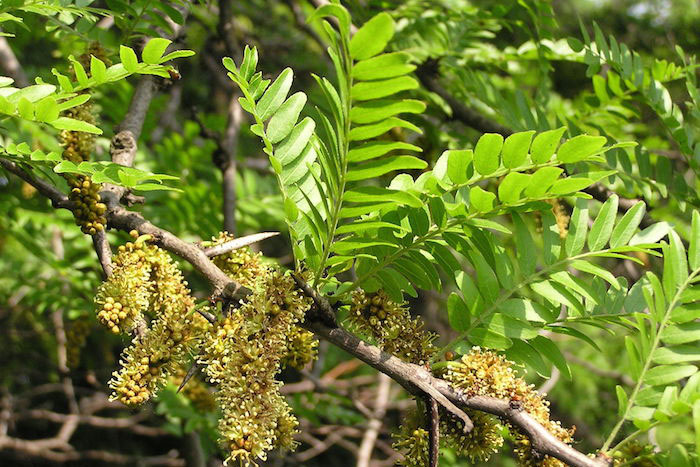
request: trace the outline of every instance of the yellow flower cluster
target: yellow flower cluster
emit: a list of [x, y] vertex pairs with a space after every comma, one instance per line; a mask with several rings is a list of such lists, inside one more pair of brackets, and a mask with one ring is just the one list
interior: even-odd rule
[[67, 328], [66, 335], [67, 366], [72, 369], [77, 368], [80, 362], [81, 349], [85, 344], [87, 337], [90, 332], [90, 322], [86, 319], [83, 318], [74, 320]]
[[[65, 176], [71, 189], [69, 197], [74, 204], [73, 212], [76, 224], [80, 226], [83, 233], [94, 235], [99, 231], [103, 230], [106, 224], [105, 212], [107, 207], [101, 200], [99, 193], [101, 185], [92, 182], [90, 177], [82, 175], [70, 174]], [[64, 148], [63, 158], [76, 164], [88, 160], [94, 149], [95, 136], [89, 133], [63, 130], [60, 135], [61, 141]], [[64, 116], [94, 124], [95, 120], [91, 110], [92, 103], [88, 102], [66, 111]]]
[[354, 293], [350, 311], [349, 321], [359, 332], [372, 337], [383, 350], [411, 363], [422, 365], [427, 363], [436, 350], [432, 342], [435, 338], [434, 334], [424, 330], [424, 324], [420, 318], [412, 318], [409, 309], [402, 304], [395, 303], [381, 290], [374, 294], [366, 294], [362, 289]]
[[297, 326], [294, 326], [288, 339], [287, 352], [282, 358], [281, 363], [281, 367], [291, 367], [300, 370], [317, 358], [318, 350], [318, 342], [313, 333]]
[[[213, 262], [217, 266], [232, 279], [247, 287], [253, 287], [256, 281], [265, 270], [265, 268], [261, 261], [262, 254], [253, 252], [248, 248], [240, 248], [224, 254], [214, 257]], [[212, 241], [204, 243], [203, 246], [215, 246], [232, 240], [236, 237], [225, 232], [221, 232], [217, 237], [212, 237]]]
[[[573, 430], [568, 430], [562, 427], [560, 423], [550, 419], [549, 404], [547, 400], [535, 390], [533, 385], [526, 383], [522, 378], [518, 377], [512, 367], [512, 362], [507, 361], [504, 357], [493, 352], [474, 347], [469, 354], [464, 355], [460, 361], [448, 362], [447, 370], [442, 376], [456, 388], [462, 390], [468, 397], [479, 396], [489, 396], [509, 400], [517, 401], [521, 404], [523, 409], [542, 425], [553, 435], [563, 442], [572, 443]], [[515, 432], [516, 443], [515, 452], [521, 466], [564, 466], [562, 462], [548, 456], [541, 460], [533, 457], [528, 438], [513, 427], [508, 427]]]
[[286, 402], [279, 392], [280, 383], [274, 378], [279, 372], [282, 361], [294, 346], [290, 340], [297, 333], [297, 326], [312, 303], [298, 291], [292, 278], [272, 269], [263, 268], [263, 273], [258, 277], [251, 296], [215, 327], [203, 340], [200, 362], [206, 365], [205, 371], [209, 380], [220, 387], [215, 395], [222, 413], [219, 425], [222, 444], [231, 451], [228, 459], [236, 459], [243, 465], [255, 465], [258, 460], [265, 460], [268, 451], [276, 447], [290, 449], [294, 447], [293, 435], [298, 424]]
[[[503, 428], [495, 417], [480, 412], [469, 410], [465, 411], [475, 425], [469, 433], [464, 433], [464, 423], [453, 415], [440, 408], [440, 442], [442, 446], [450, 447], [458, 456], [467, 458], [473, 463], [487, 460], [502, 447], [504, 440], [502, 434]], [[419, 411], [412, 411], [407, 416], [398, 433], [394, 435], [395, 440], [393, 447], [401, 452], [405, 457], [399, 464], [408, 467], [423, 467], [428, 464], [428, 433], [423, 427], [427, 426], [427, 420], [419, 416]]]
[[402, 453], [404, 457], [398, 461], [398, 464], [406, 467], [424, 467], [428, 465], [429, 447], [429, 433], [423, 428], [418, 425], [417, 417], [413, 417], [411, 422], [407, 422], [401, 425], [399, 432], [394, 435], [395, 442], [393, 443], [393, 447]]
[[155, 284], [151, 279], [153, 264], [151, 259], [157, 252], [157, 247], [146, 244], [143, 237], [135, 242], [130, 242], [119, 247], [119, 253], [113, 257], [112, 262], [114, 267], [112, 275], [98, 288], [95, 300], [98, 308], [97, 319], [115, 333], [130, 332], [136, 325], [141, 318], [141, 314], [149, 307]]
[[[143, 236], [119, 248], [119, 253], [113, 258], [114, 272], [99, 288], [96, 299], [98, 307], [98, 320], [109, 327], [114, 332], [129, 332], [141, 321], [146, 325], [143, 313], [148, 310], [153, 318], [148, 329], [141, 332], [124, 352], [121, 361], [121, 369], [115, 373], [109, 384], [113, 391], [112, 398], [120, 401], [127, 405], [138, 405], [149, 399], [166, 381], [167, 376], [176, 370], [189, 349], [196, 345], [206, 322], [201, 316], [192, 312], [194, 308], [194, 301], [181, 273], [168, 254], [156, 246], [146, 243], [149, 237]], [[137, 233], [132, 231], [132, 236], [137, 237]]]
[[458, 456], [467, 458], [473, 463], [487, 461], [491, 455], [499, 451], [504, 441], [502, 434], [503, 428], [498, 419], [485, 413], [471, 410], [464, 410], [473, 422], [473, 429], [468, 433], [464, 433], [464, 423], [451, 414], [441, 409], [440, 419], [441, 435], [446, 445], [452, 448]]

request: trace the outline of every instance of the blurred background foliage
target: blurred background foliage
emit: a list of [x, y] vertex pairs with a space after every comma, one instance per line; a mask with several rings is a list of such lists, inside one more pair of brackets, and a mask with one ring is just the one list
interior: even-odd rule
[[[686, 158], [657, 111], [637, 89], [616, 92], [586, 73], [590, 66], [574, 48], [583, 38], [581, 24], [592, 34], [593, 23], [640, 55], [645, 68], [663, 60], [679, 64], [700, 49], [700, 4], [693, 0], [405, 0], [356, 0], [343, 2], [359, 25], [381, 10], [391, 12], [398, 24], [395, 49], [409, 49], [423, 77], [436, 72], [445, 91], [486, 118], [513, 131], [550, 129], [567, 124], [574, 135], [582, 131], [640, 143], [634, 162], [621, 156], [608, 159], [609, 166], [622, 170], [607, 186], [624, 197], [644, 199], [650, 206], [652, 219], [670, 221], [682, 234], [689, 232], [689, 206], [699, 206], [694, 179], [686, 174], [700, 162], [700, 150]], [[65, 398], [66, 379], [71, 380], [77, 400], [94, 419], [83, 420], [70, 442], [75, 450], [93, 453], [74, 459], [10, 449], [0, 450], [1, 465], [186, 465], [216, 465], [221, 456], [216, 447], [216, 418], [196, 394], [176, 393], [173, 386], [145, 411], [131, 412], [106, 399], [106, 385], [124, 343], [96, 324], [92, 301], [101, 273], [89, 238], [78, 231], [69, 212], [56, 210], [29, 185], [0, 170], [0, 425], [20, 439], [51, 438], [71, 402]], [[188, 240], [206, 240], [223, 228], [219, 139], [227, 132], [232, 86], [221, 65], [221, 57], [232, 53], [238, 62], [244, 43], [259, 48], [262, 68], [274, 76], [287, 65], [295, 68], [295, 90], [305, 89], [314, 103], [321, 99], [310, 73], [330, 75], [331, 66], [306, 19], [315, 5], [305, 0], [250, 0], [227, 3], [232, 15], [222, 27], [219, 1], [193, 1], [177, 46], [196, 51], [196, 56], [177, 62], [181, 79], [164, 80], [147, 116], [136, 159], [138, 168], [180, 177], [174, 185], [182, 191], [149, 193], [142, 211], [148, 219]], [[117, 57], [120, 43], [138, 48], [144, 38], [166, 32], [184, 18], [165, 0], [0, 0], [3, 47], [11, 47], [28, 79], [52, 80], [51, 68], [67, 73], [69, 57], [92, 53], [106, 60]], [[282, 374], [291, 404], [302, 420], [301, 446], [295, 455], [272, 457], [268, 465], [353, 466], [367, 422], [356, 403], [374, 407], [379, 376], [335, 348], [322, 344], [320, 361], [303, 372], [288, 370]], [[558, 336], [572, 371], [572, 383], [559, 377], [556, 369], [547, 381], [530, 370], [527, 377], [549, 393], [554, 417], [577, 427], [578, 448], [585, 452], [598, 448], [616, 420], [615, 384], [630, 385], [620, 339], [606, 339], [608, 329], [584, 328], [600, 349]], [[282, 203], [258, 138], [243, 124], [235, 145], [236, 235], [285, 230]], [[409, 118], [425, 130], [417, 142], [432, 165], [445, 148], [469, 148], [485, 130], [464, 124], [436, 90], [423, 87], [414, 94], [430, 104], [425, 114]], [[107, 160], [113, 131], [128, 110], [135, 79], [98, 89], [93, 96], [97, 125], [105, 132], [97, 139], [96, 160]], [[411, 403], [394, 384], [371, 465], [391, 465], [396, 459], [390, 436]], [[31, 142], [33, 148], [60, 150], [54, 133], [34, 122], [0, 119], [0, 139]], [[447, 341], [451, 335], [445, 310], [446, 291], [420, 294], [410, 305]], [[685, 84], [695, 81], [698, 71], [693, 68], [659, 79], [686, 116], [685, 125], [697, 125], [697, 110]], [[694, 437], [689, 418], [682, 418], [649, 433], [649, 442], [667, 450]], [[287, 266], [292, 262], [288, 241], [281, 236], [260, 245], [266, 255]], [[192, 288], [204, 299], [207, 286], [184, 265]], [[644, 269], [619, 263], [617, 272], [637, 279]], [[444, 466], [470, 465], [446, 451], [443, 456]], [[507, 455], [494, 458], [487, 465], [514, 466]], [[651, 166], [645, 173], [637, 169], [641, 157]], [[113, 245], [127, 240], [125, 235], [113, 232]], [[62, 368], [60, 355], [65, 349], [70, 368]], [[54, 174], [47, 174], [65, 191], [66, 183]]]

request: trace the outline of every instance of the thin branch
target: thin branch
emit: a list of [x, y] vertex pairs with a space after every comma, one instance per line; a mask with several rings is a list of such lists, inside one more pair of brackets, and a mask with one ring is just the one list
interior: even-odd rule
[[38, 192], [44, 196], [50, 199], [54, 208], [71, 209], [72, 205], [67, 196], [50, 183], [42, 179], [34, 177], [31, 173], [27, 171], [16, 163], [8, 159], [0, 157], [0, 164], [3, 168], [19, 177], [37, 189]]
[[92, 236], [93, 245], [98, 257], [98, 259], [103, 270], [104, 278], [110, 277], [113, 269], [111, 259], [112, 253], [107, 238], [105, 230], [101, 230]]
[[[320, 320], [326, 325], [330, 327], [337, 327], [337, 323], [335, 315], [335, 311], [326, 298], [321, 295], [307, 283], [297, 274], [293, 272], [292, 276], [299, 288], [309, 297], [313, 300], [315, 313]], [[311, 315], [309, 318], [314, 319]]]
[[429, 396], [425, 398], [426, 408], [426, 413], [428, 421], [429, 444], [428, 457], [428, 467], [438, 467], [439, 459], [439, 413], [437, 401], [433, 398]]
[[213, 257], [225, 254], [227, 253], [264, 240], [275, 236], [279, 235], [279, 232], [261, 232], [258, 233], [238, 238], [210, 247], [204, 249], [204, 254], [209, 257]]
[[357, 456], [357, 467], [369, 467], [372, 454], [379, 433], [382, 426], [382, 420], [386, 412], [387, 404], [389, 399], [390, 385], [391, 379], [383, 373], [379, 373], [379, 382], [375, 402], [374, 411], [368, 425], [367, 429], [364, 434]]
[[25, 87], [30, 84], [29, 80], [21, 65], [9, 44], [6, 37], [0, 35], [0, 65], [2, 69], [9, 77], [13, 79], [17, 87]]
[[182, 240], [168, 231], [155, 226], [138, 213], [129, 211], [118, 206], [108, 210], [107, 214], [108, 224], [112, 227], [125, 231], [135, 230], [142, 235], [151, 235], [156, 244], [182, 258], [194, 266], [213, 286], [215, 295], [220, 295], [230, 299], [238, 299], [250, 294], [251, 290], [232, 280], [220, 269], [214, 265], [203, 251], [193, 244]]
[[[132, 97], [129, 108], [124, 118], [115, 129], [115, 134], [111, 141], [110, 150], [112, 162], [129, 167], [133, 165], [137, 147], [137, 142], [141, 134], [142, 128], [152, 100], [156, 95], [158, 88], [158, 78], [151, 75], [143, 75], [139, 82]], [[110, 206], [116, 206], [127, 192], [126, 188], [110, 184], [105, 184], [100, 194], [104, 203]], [[162, 36], [173, 40], [183, 31], [183, 26], [171, 23], [173, 34]], [[189, 7], [177, 4], [173, 6], [186, 18], [189, 12]]]
[[437, 63], [432, 62], [422, 66], [416, 70], [416, 74], [425, 88], [441, 97], [449, 106], [452, 110], [451, 118], [460, 122], [483, 133], [498, 133], [504, 136], [508, 136], [514, 132], [506, 127], [485, 117], [479, 112], [469, 107], [450, 94], [438, 81]]

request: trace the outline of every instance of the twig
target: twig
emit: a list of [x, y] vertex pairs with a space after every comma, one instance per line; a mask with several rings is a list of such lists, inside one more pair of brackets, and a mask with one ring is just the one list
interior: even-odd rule
[[357, 467], [369, 467], [376, 440], [382, 425], [382, 420], [385, 414], [389, 396], [390, 385], [391, 379], [383, 373], [379, 373], [379, 382], [375, 402], [375, 407], [359, 448], [357, 458]]
[[42, 179], [37, 178], [16, 163], [6, 158], [0, 157], [0, 164], [3, 168], [19, 177], [37, 189], [38, 192], [44, 196], [50, 199], [54, 208], [70, 209], [72, 205], [67, 196], [50, 183]]
[[[607, 467], [607, 463], [601, 460], [592, 459], [556, 438], [524, 411], [510, 406], [511, 401], [483, 396], [469, 397], [457, 391], [446, 381], [433, 377], [425, 368], [405, 362], [384, 352], [380, 349], [362, 341], [341, 328], [330, 328], [319, 322], [306, 322], [303, 326], [392, 378], [413, 394], [421, 395], [426, 384], [456, 405], [492, 414], [507, 420], [528, 436], [532, 446], [537, 452], [554, 457], [572, 466], [581, 467]], [[421, 380], [425, 384], [418, 384]]]
[[416, 70], [416, 74], [425, 88], [441, 97], [449, 106], [452, 110], [451, 118], [460, 122], [483, 133], [498, 133], [504, 136], [508, 136], [514, 132], [510, 129], [490, 120], [477, 111], [467, 106], [458, 100], [447, 91], [438, 81], [437, 62], [429, 62]]
[[429, 396], [425, 398], [426, 409], [428, 421], [429, 444], [428, 455], [428, 467], [437, 467], [439, 462], [439, 413], [437, 401]]
[[104, 273], [104, 278], [107, 278], [111, 276], [113, 269], [111, 259], [112, 254], [105, 231], [101, 230], [92, 236], [93, 245]]
[[13, 79], [17, 87], [27, 87], [30, 83], [20, 63], [11, 48], [5, 36], [0, 36], [0, 65], [5, 73], [11, 78]]
[[[308, 284], [296, 273], [292, 273], [292, 276], [299, 288], [309, 297], [313, 300], [315, 306], [314, 309], [319, 319], [325, 324], [330, 327], [337, 327], [337, 323], [334, 309], [325, 297], [322, 296]], [[315, 317], [311, 316], [309, 318], [313, 319]]]
[[146, 234], [151, 235], [156, 244], [184, 259], [194, 266], [213, 286], [215, 295], [221, 295], [233, 300], [241, 298], [250, 294], [251, 290], [232, 280], [220, 269], [210, 261], [206, 254], [198, 247], [182, 240], [168, 231], [155, 226], [138, 213], [129, 211], [118, 206], [108, 210], [107, 214], [108, 224], [112, 227], [125, 231], [135, 230], [142, 235]]

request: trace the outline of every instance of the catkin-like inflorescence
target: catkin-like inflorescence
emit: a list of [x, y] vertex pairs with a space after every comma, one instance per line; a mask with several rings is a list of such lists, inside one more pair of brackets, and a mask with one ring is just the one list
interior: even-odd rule
[[391, 301], [383, 291], [372, 294], [368, 294], [361, 290], [357, 290], [353, 295], [349, 319], [351, 324], [361, 333], [372, 337], [383, 350], [409, 362], [421, 365], [426, 364], [437, 350], [432, 342], [436, 336], [424, 329], [424, 324], [420, 318], [412, 318], [409, 309], [403, 305]]
[[[96, 297], [98, 320], [115, 332], [130, 332], [138, 325], [139, 334], [124, 352], [121, 359], [121, 369], [115, 372], [109, 384], [113, 391], [112, 398], [120, 401], [127, 405], [137, 405], [146, 401], [165, 384], [168, 376], [178, 369], [188, 351], [196, 346], [207, 322], [198, 314], [193, 313], [194, 301], [183, 277], [176, 264], [172, 262], [168, 254], [156, 246], [148, 244], [149, 236], [138, 237], [136, 231], [132, 233], [136, 240], [119, 247], [119, 252], [113, 259], [113, 274], [100, 286]], [[146, 325], [146, 310], [151, 318], [150, 326], [144, 331]]]
[[[99, 231], [104, 230], [106, 223], [106, 205], [102, 203], [99, 193], [101, 189], [101, 184], [94, 183], [89, 176], [68, 173], [65, 177], [71, 189], [69, 197], [73, 204], [73, 212], [76, 224], [80, 226], [83, 233], [94, 235]], [[77, 164], [88, 160], [94, 149], [95, 142], [95, 136], [91, 133], [64, 130], [60, 134], [60, 139], [64, 149], [62, 155], [64, 159]], [[91, 110], [92, 105], [89, 101], [64, 112], [66, 117], [94, 124], [95, 120]]]
[[80, 361], [81, 350], [85, 343], [90, 332], [90, 322], [84, 318], [80, 318], [71, 322], [66, 331], [66, 340], [67, 366], [72, 369], [78, 368]]
[[149, 307], [153, 291], [157, 285], [150, 279], [153, 267], [150, 257], [156, 253], [157, 247], [148, 244], [142, 239], [119, 246], [119, 253], [112, 258], [113, 273], [98, 289], [95, 300], [97, 307], [97, 319], [115, 333], [130, 332], [142, 318], [141, 314]]
[[290, 338], [298, 334], [298, 325], [311, 305], [310, 300], [298, 292], [292, 277], [265, 267], [255, 284], [251, 296], [217, 325], [203, 340], [200, 363], [204, 364], [207, 378], [220, 387], [215, 395], [222, 414], [219, 424], [222, 445], [230, 451], [229, 460], [234, 459], [245, 465], [253, 465], [259, 460], [265, 460], [268, 451], [275, 447], [294, 448], [293, 434], [296, 430], [297, 422], [279, 391], [280, 384], [275, 378], [279, 372], [282, 361], [287, 355], [291, 346]]
[[[572, 443], [573, 430], [568, 430], [562, 427], [560, 423], [550, 419], [549, 404], [547, 400], [535, 390], [533, 385], [527, 383], [515, 373], [512, 367], [512, 363], [496, 353], [475, 347], [468, 354], [464, 355], [461, 360], [448, 363], [447, 369], [442, 376], [456, 388], [462, 390], [468, 397], [479, 396], [489, 396], [518, 402], [526, 412], [547, 429], [550, 433], [563, 442]], [[527, 437], [514, 427], [510, 426], [511, 430], [515, 432], [516, 445], [514, 450], [521, 465], [528, 466], [560, 466], [565, 465], [553, 457], [545, 456], [542, 460], [538, 456], [534, 456]]]

